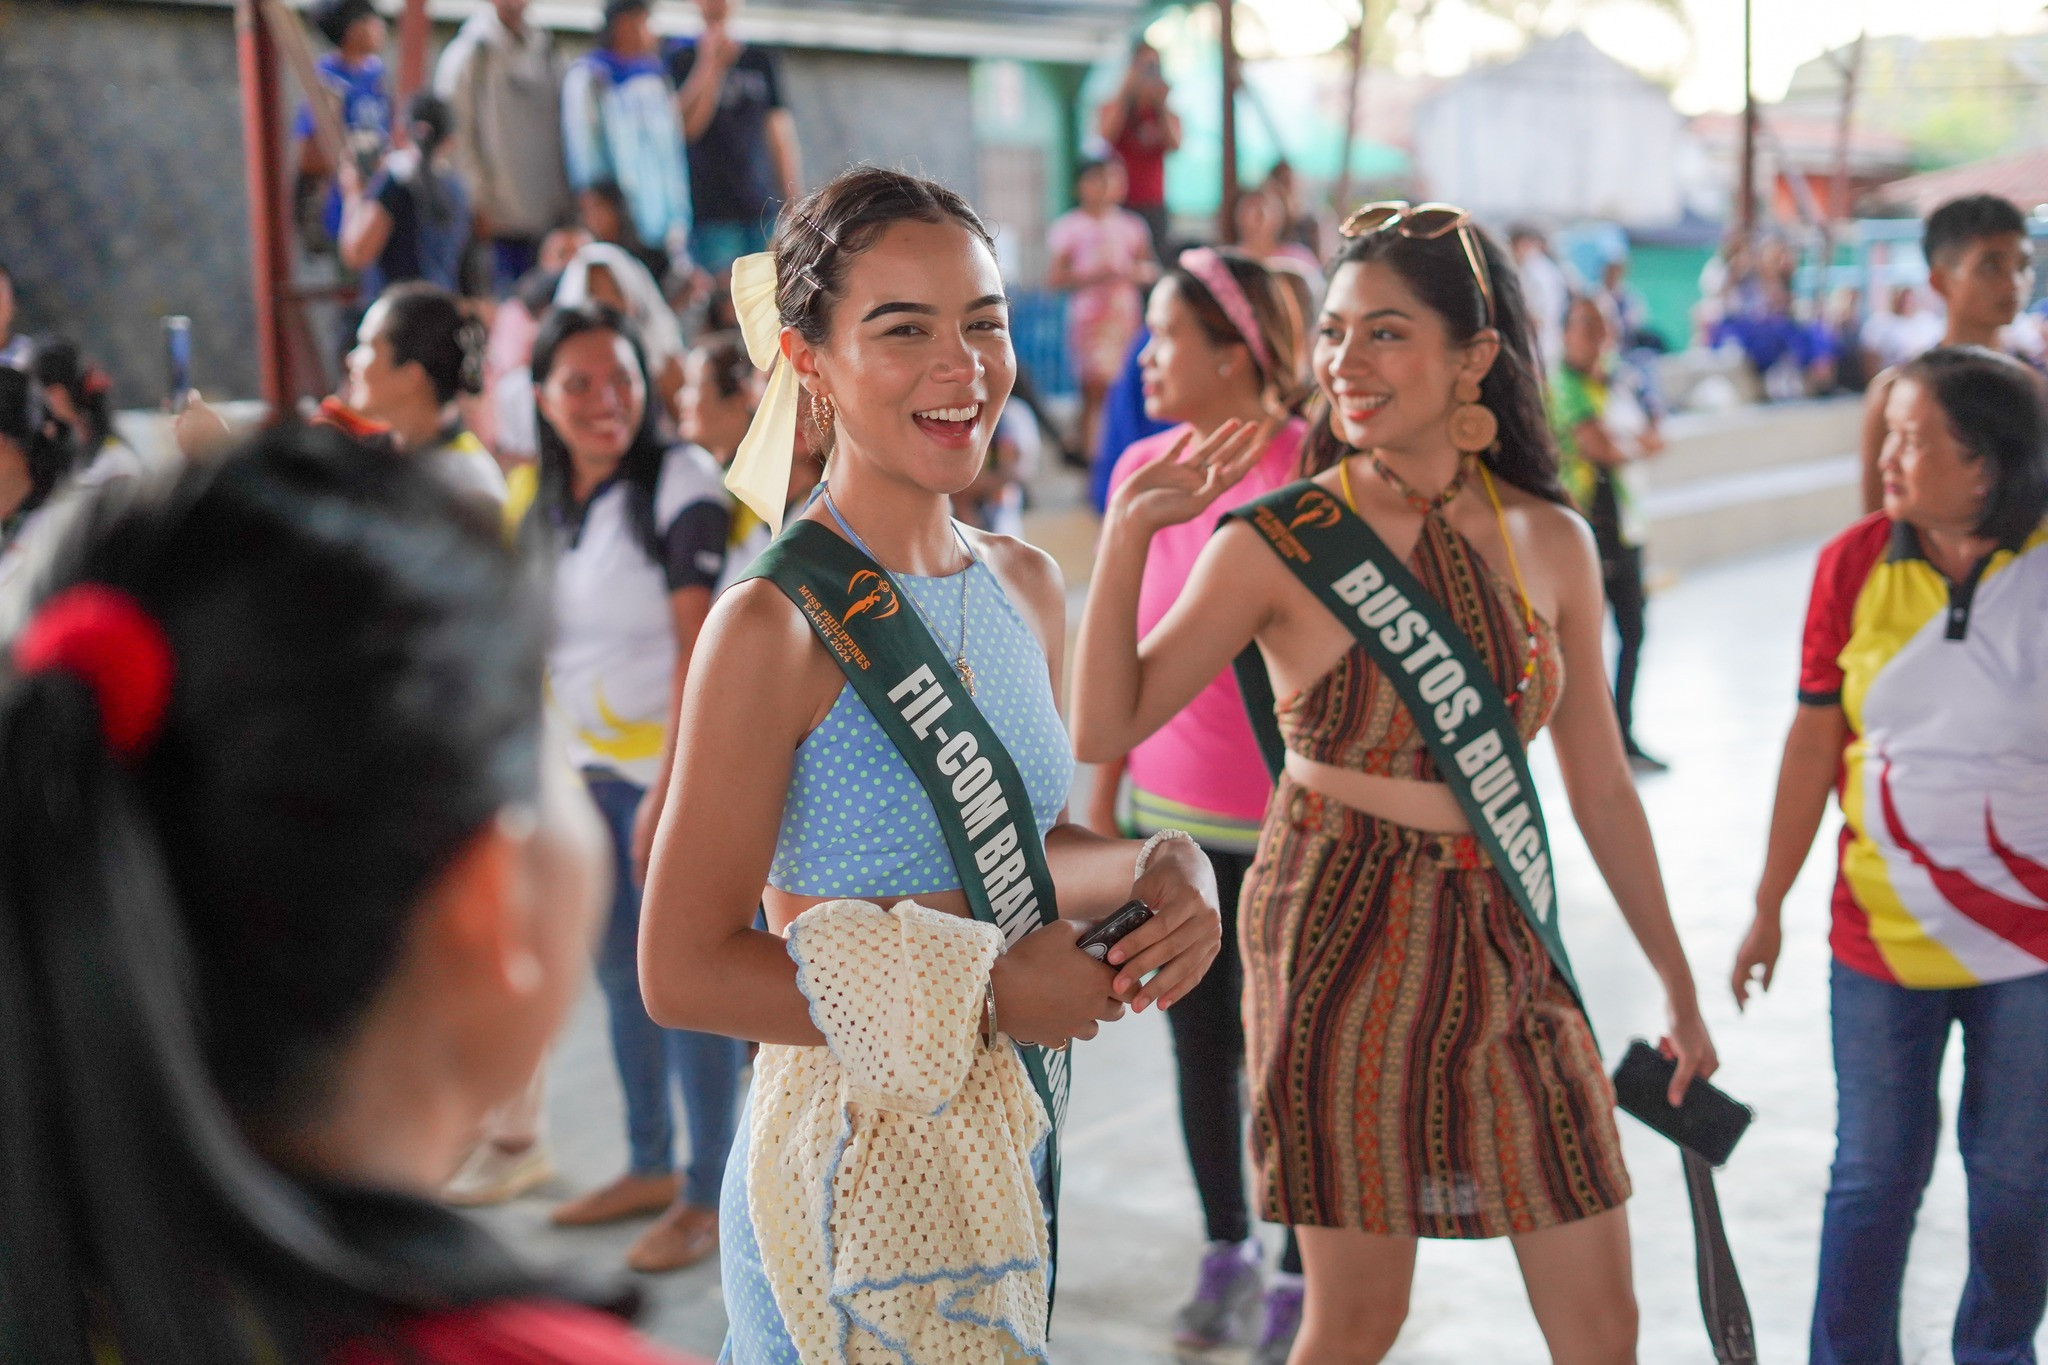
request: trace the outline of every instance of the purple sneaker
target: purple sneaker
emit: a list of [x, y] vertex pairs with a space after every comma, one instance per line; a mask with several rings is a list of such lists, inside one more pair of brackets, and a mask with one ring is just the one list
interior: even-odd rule
[[1250, 1365], [1286, 1365], [1301, 1322], [1304, 1291], [1299, 1277], [1286, 1276], [1267, 1291], [1264, 1302], [1264, 1323], [1259, 1342]]
[[1260, 1269], [1261, 1247], [1256, 1238], [1240, 1243], [1212, 1243], [1202, 1259], [1195, 1296], [1176, 1313], [1174, 1341], [1179, 1346], [1203, 1350], [1240, 1338], [1264, 1286]]

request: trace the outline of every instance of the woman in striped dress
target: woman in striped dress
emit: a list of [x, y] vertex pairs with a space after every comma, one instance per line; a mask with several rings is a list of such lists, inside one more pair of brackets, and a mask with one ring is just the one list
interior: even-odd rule
[[[1598, 1050], [1570, 987], [1481, 848], [1410, 715], [1357, 640], [1248, 525], [1229, 522], [1204, 551], [1174, 607], [1139, 643], [1138, 591], [1153, 532], [1191, 519], [1239, 478], [1262, 445], [1229, 426], [1130, 477], [1112, 501], [1076, 658], [1073, 732], [1084, 760], [1126, 751], [1179, 710], [1250, 641], [1262, 647], [1287, 754], [1239, 909], [1256, 1158], [1264, 1217], [1296, 1226], [1306, 1268], [1306, 1306], [1291, 1365], [1379, 1361], [1402, 1327], [1418, 1237], [1510, 1237], [1555, 1360], [1632, 1362], [1637, 1325], [1624, 1212], [1629, 1187]], [[1591, 538], [1560, 492], [1524, 307], [1507, 257], [1457, 210], [1380, 204], [1353, 216], [1316, 331], [1313, 369], [1322, 394], [1302, 463], [1324, 502], [1340, 497], [1398, 554], [1485, 661], [1525, 743], [1550, 725], [1575, 818], [1667, 994], [1675, 1096], [1716, 1065], [1603, 680], [1600, 577]], [[1470, 438], [1489, 412], [1499, 439]]]

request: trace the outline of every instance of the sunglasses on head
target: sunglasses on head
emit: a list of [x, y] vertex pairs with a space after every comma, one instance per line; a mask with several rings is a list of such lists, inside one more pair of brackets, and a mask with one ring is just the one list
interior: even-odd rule
[[1358, 208], [1344, 220], [1339, 229], [1341, 237], [1353, 239], [1391, 231], [1409, 240], [1432, 241], [1456, 233], [1481, 295], [1486, 328], [1494, 327], [1494, 302], [1489, 273], [1473, 237], [1471, 213], [1452, 204], [1437, 202], [1415, 205], [1400, 200], [1369, 203]]

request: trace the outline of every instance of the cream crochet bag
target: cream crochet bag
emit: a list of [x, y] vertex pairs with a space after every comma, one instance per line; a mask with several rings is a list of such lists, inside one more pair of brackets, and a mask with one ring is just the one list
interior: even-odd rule
[[1004, 941], [998, 928], [903, 901], [890, 912], [866, 901], [840, 900], [815, 906], [790, 926], [789, 950], [826, 1047], [763, 1046], [756, 1061], [748, 1177], [749, 1210], [777, 1308], [805, 1365], [967, 1365], [1045, 1360], [1049, 1237], [1029, 1158], [1047, 1131], [1045, 1112], [1013, 1047], [980, 1045], [984, 984]]

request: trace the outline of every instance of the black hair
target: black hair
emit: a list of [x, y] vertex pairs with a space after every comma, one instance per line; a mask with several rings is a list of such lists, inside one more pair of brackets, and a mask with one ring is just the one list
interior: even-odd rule
[[1166, 272], [1206, 336], [1214, 346], [1243, 346], [1251, 359], [1263, 396], [1271, 407], [1293, 414], [1308, 399], [1313, 387], [1303, 383], [1302, 341], [1304, 329], [1295, 293], [1273, 271], [1249, 255], [1231, 248], [1216, 251], [1250, 304], [1259, 333], [1272, 359], [1270, 374], [1205, 282], [1176, 262]]
[[377, 299], [386, 309], [382, 335], [389, 341], [393, 365], [419, 362], [428, 377], [438, 402], [445, 405], [461, 394], [476, 395], [483, 391], [484, 355], [488, 338], [482, 323], [465, 312], [459, 297], [446, 289], [420, 280], [391, 286]]
[[447, 101], [430, 91], [423, 90], [413, 95], [407, 107], [408, 126], [413, 135], [419, 158], [414, 191], [427, 218], [436, 225], [445, 226], [454, 217], [456, 202], [432, 164], [437, 152], [454, 130], [455, 114]]
[[552, 305], [552, 301], [560, 283], [562, 272], [536, 266], [521, 277], [513, 286], [512, 295], [537, 321]]
[[555, 308], [544, 317], [535, 341], [531, 369], [534, 390], [539, 476], [533, 511], [542, 514], [555, 532], [573, 534], [586, 508], [576, 503], [572, 487], [571, 457], [565, 444], [539, 407], [539, 399], [561, 346], [575, 337], [591, 333], [610, 333], [626, 340], [642, 381], [644, 400], [639, 426], [615, 474], [626, 487], [628, 523], [649, 557], [660, 558], [661, 544], [655, 521], [655, 495], [666, 452], [658, 430], [658, 397], [648, 369], [644, 348], [630, 319], [610, 306], [594, 300]]
[[1074, 184], [1078, 188], [1089, 176], [1109, 171], [1112, 164], [1108, 158], [1088, 158], [1080, 160], [1074, 169]]
[[699, 340], [692, 349], [694, 353], [702, 356], [705, 372], [720, 399], [729, 400], [737, 396], [746, 388], [751, 377], [756, 373], [742, 336], [738, 331], [728, 330], [712, 334]]
[[2005, 198], [1990, 194], [1977, 194], [1954, 199], [1940, 205], [1929, 214], [1925, 222], [1922, 241], [1923, 255], [1929, 265], [1946, 264], [1973, 242], [1989, 237], [2013, 234], [2027, 235], [2026, 217], [2017, 206]]
[[2022, 543], [2048, 515], [2048, 407], [2040, 377], [2018, 360], [1981, 346], [1937, 347], [1903, 366], [1899, 377], [1924, 384], [1939, 405], [1955, 438], [1971, 456], [1984, 462], [1990, 479], [1975, 534], [2011, 547]]
[[313, 23], [335, 48], [343, 46], [348, 32], [358, 21], [378, 15], [371, 0], [327, 0], [314, 11]]
[[68, 436], [47, 412], [40, 385], [31, 374], [0, 365], [0, 436], [18, 446], [26, 460], [31, 489], [23, 502], [0, 519], [0, 533], [21, 516], [43, 505], [74, 464], [74, 451]]
[[971, 232], [994, 255], [994, 239], [976, 211], [962, 196], [938, 182], [904, 172], [862, 164], [846, 170], [781, 215], [773, 245], [779, 285], [778, 304], [780, 320], [815, 346], [829, 338], [832, 306], [841, 298], [851, 262], [870, 248], [890, 226], [901, 222], [956, 223]]
[[[1498, 354], [1481, 382], [1480, 400], [1498, 421], [1498, 440], [1480, 457], [1496, 477], [1543, 499], [1569, 505], [1559, 479], [1556, 443], [1547, 420], [1543, 378], [1527, 304], [1513, 261], [1492, 235], [1473, 224], [1467, 230], [1486, 270], [1492, 299], [1492, 326], [1501, 339]], [[1442, 319], [1451, 345], [1464, 345], [1487, 326], [1487, 304], [1456, 230], [1433, 239], [1411, 238], [1397, 231], [1378, 231], [1347, 239], [1328, 265], [1329, 279], [1345, 266], [1379, 262], [1394, 270], [1425, 305]], [[1336, 432], [1328, 395], [1318, 393], [1312, 409], [1310, 435], [1303, 448], [1302, 473], [1312, 474], [1327, 470], [1354, 451]]]
[[55, 545], [35, 600], [87, 583], [126, 593], [162, 631], [175, 662], [166, 715], [138, 756], [118, 758], [105, 737], [94, 690], [71, 671], [0, 672], [0, 1359], [38, 1365], [318, 1362], [346, 1338], [387, 1335], [405, 1314], [551, 1292], [480, 1229], [428, 1200], [287, 1174], [270, 1156], [328, 1103], [335, 1067], [402, 959], [422, 899], [460, 850], [504, 808], [536, 799], [547, 607], [543, 582], [427, 470], [324, 431], [291, 426], [267, 433], [216, 463], [98, 490]]
[[994, 238], [972, 206], [956, 192], [935, 181], [901, 171], [861, 164], [844, 171], [781, 215], [772, 249], [777, 269], [779, 319], [814, 345], [822, 345], [830, 334], [832, 306], [841, 298], [852, 261], [871, 248], [889, 227], [902, 222], [955, 223], [969, 231], [994, 256]]
[[45, 390], [61, 389], [67, 394], [86, 426], [82, 438], [74, 440], [73, 460], [81, 465], [93, 459], [113, 433], [114, 411], [111, 380], [105, 371], [87, 361], [77, 343], [61, 338], [46, 338], [35, 345], [28, 369]]

